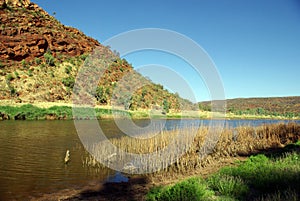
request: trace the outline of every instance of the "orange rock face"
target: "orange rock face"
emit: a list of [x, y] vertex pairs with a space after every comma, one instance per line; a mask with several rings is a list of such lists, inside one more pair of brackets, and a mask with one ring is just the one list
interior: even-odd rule
[[0, 60], [4, 63], [9, 63], [13, 61], [31, 60], [37, 57], [42, 57], [46, 51], [50, 51], [54, 56], [58, 54], [73, 56], [77, 56], [93, 50], [96, 46], [100, 46], [99, 42], [85, 35], [80, 31], [74, 28], [64, 26], [53, 17], [38, 6], [28, 0], [0, 0]]

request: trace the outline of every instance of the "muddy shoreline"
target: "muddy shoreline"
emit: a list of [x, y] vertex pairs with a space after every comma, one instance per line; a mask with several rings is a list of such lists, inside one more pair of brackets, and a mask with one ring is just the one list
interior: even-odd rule
[[94, 181], [87, 185], [82, 187], [66, 189], [56, 192], [57, 193], [46, 194], [41, 197], [29, 199], [32, 201], [81, 201], [85, 200], [90, 201], [129, 201], [127, 200], [143, 201], [145, 200], [145, 196], [153, 186], [169, 185], [184, 179], [195, 176], [201, 176], [204, 178], [216, 172], [221, 168], [225, 166], [231, 166], [236, 164], [236, 161], [241, 161], [246, 160], [247, 157], [230, 157], [228, 158], [223, 158], [217, 161], [202, 168], [197, 168], [193, 171], [179, 173], [175, 176], [166, 172], [159, 172], [154, 174], [143, 176], [138, 175], [134, 175], [128, 176], [129, 178], [128, 182], [122, 182], [118, 183], [106, 182], [106, 183]]

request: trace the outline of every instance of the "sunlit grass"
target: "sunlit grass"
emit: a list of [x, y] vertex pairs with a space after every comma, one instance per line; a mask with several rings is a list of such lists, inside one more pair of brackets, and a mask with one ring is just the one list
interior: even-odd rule
[[201, 201], [201, 200], [205, 201], [214, 200], [213, 198], [214, 192], [208, 188], [208, 185], [200, 178], [190, 178], [192, 179], [185, 180], [174, 185], [165, 187], [157, 188], [152, 189], [147, 195], [146, 200], [149, 201], [186, 201], [197, 200]]
[[[148, 193], [146, 197], [148, 201], [157, 201], [174, 200], [204, 200], [197, 196], [197, 199], [192, 199], [187, 194], [195, 195], [201, 189], [202, 193], [206, 192], [209, 196], [204, 199], [207, 200], [244, 200], [267, 201], [277, 201], [288, 200], [294, 201], [299, 200], [300, 193], [299, 189], [300, 183], [300, 157], [299, 151], [300, 147], [299, 142], [294, 144], [296, 146], [294, 151], [286, 153], [279, 157], [275, 156], [267, 157], [263, 155], [252, 156], [244, 162], [242, 162], [236, 167], [224, 167], [218, 172], [210, 176], [206, 179], [196, 178], [193, 179], [199, 182], [193, 183], [189, 179], [170, 186], [155, 188]], [[184, 199], [180, 196], [183, 195], [188, 199]], [[192, 184], [198, 186], [193, 189]], [[166, 194], [169, 196], [161, 196]]]
[[[104, 118], [113, 118], [113, 110], [108, 108], [95, 108], [93, 114], [90, 113], [90, 108], [82, 108], [77, 111], [76, 115], [73, 115], [73, 110], [71, 106], [65, 106], [61, 105], [59, 106], [43, 107], [39, 107], [29, 104], [23, 104], [19, 106], [4, 106], [0, 105], [0, 112], [2, 120], [70, 120], [75, 118], [80, 119], [88, 119], [95, 118], [99, 119]], [[114, 113], [118, 113], [120, 117], [125, 114], [131, 116], [130, 112], [119, 110], [114, 110]]]

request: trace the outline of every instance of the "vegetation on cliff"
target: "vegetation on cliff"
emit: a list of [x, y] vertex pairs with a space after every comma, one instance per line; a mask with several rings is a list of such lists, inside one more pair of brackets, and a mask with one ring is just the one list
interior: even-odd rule
[[[125, 110], [150, 109], [161, 110], [162, 113], [184, 109], [192, 110], [197, 109], [196, 105], [187, 100], [180, 98], [178, 94], [173, 94], [168, 91], [161, 85], [152, 83], [149, 79], [145, 85], [146, 79], [134, 71], [133, 67], [124, 59], [119, 58], [115, 53], [95, 40], [85, 35], [80, 31], [74, 28], [63, 25], [37, 5], [28, 1], [6, 1], [2, 0], [0, 3], [0, 14], [1, 18], [0, 35], [0, 100], [8, 100], [19, 103], [56, 102], [70, 103], [72, 100], [73, 89], [75, 84], [77, 75], [84, 62], [95, 49], [100, 52], [101, 56], [111, 58], [115, 58], [105, 72], [92, 93], [96, 105], [112, 105], [112, 102], [118, 106], [122, 106]], [[128, 74], [134, 74], [136, 78], [127, 85], [123, 83], [118, 84], [119, 81], [124, 79]], [[133, 90], [128, 86], [142, 86]], [[114, 91], [117, 87], [120, 90], [118, 94]]]

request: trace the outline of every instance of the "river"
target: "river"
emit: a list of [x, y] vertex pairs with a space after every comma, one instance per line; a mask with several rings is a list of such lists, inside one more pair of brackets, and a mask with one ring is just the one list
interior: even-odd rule
[[[118, 175], [121, 175], [108, 168], [102, 167], [95, 168], [87, 166], [84, 162], [88, 155], [83, 146], [77, 134], [73, 121], [1, 121], [0, 126], [0, 200], [28, 200], [34, 197], [38, 197], [44, 194], [53, 193], [63, 189], [82, 186], [86, 185], [92, 181], [104, 181], [111, 180], [117, 182], [119, 181]], [[168, 130], [177, 127], [183, 127], [186, 125], [208, 125], [212, 122], [208, 120], [166, 120], [163, 127]], [[224, 124], [228, 127], [233, 127], [245, 125], [250, 126], [258, 126], [262, 124], [268, 123], [288, 122], [280, 120], [227, 120]], [[101, 120], [99, 125], [108, 138], [119, 137], [123, 135], [112, 120]], [[66, 150], [70, 150], [70, 162], [65, 165], [64, 160]], [[140, 126], [147, 126], [150, 122], [146, 120], [139, 120], [135, 122]], [[156, 120], [158, 124], [162, 120]], [[300, 123], [300, 121], [295, 122]]]

